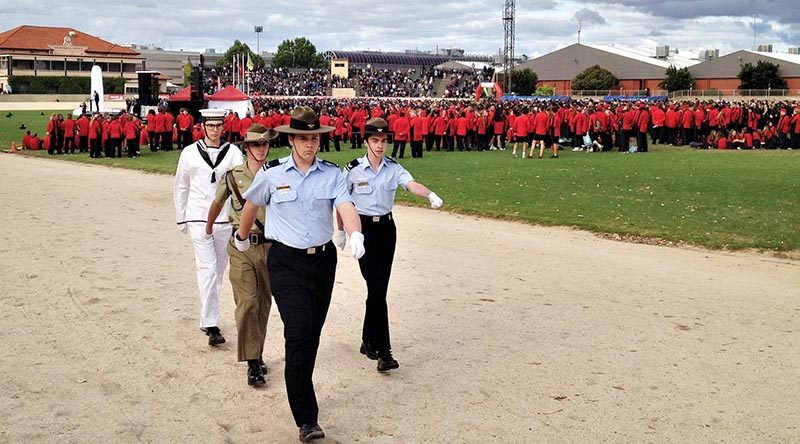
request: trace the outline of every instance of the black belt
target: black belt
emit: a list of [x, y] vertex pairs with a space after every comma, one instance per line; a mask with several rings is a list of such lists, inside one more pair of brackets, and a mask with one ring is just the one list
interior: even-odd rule
[[360, 214], [359, 215], [363, 223], [364, 222], [373, 222], [390, 221], [393, 219], [392, 212], [387, 213], [387, 214], [379, 216], [372, 216]]
[[[251, 245], [257, 245], [264, 244], [272, 241], [269, 239], [265, 238], [263, 234], [252, 233], [248, 236], [250, 241]], [[237, 231], [235, 228], [232, 232], [232, 237], [235, 237]]]
[[326, 251], [331, 250], [334, 248], [332, 240], [322, 245], [303, 249], [292, 247], [277, 241], [273, 241], [273, 246], [285, 249], [285, 250], [300, 254], [307, 255], [321, 254]]

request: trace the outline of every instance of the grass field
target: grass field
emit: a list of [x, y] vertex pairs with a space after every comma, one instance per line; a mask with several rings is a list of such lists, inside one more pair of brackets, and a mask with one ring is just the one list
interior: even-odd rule
[[[509, 151], [453, 153], [426, 152], [423, 159], [403, 159], [402, 163], [418, 180], [437, 192], [451, 211], [525, 221], [536, 224], [570, 226], [597, 232], [664, 240], [722, 249], [753, 249], [779, 251], [800, 251], [800, 151], [699, 151], [683, 148], [656, 146], [648, 154], [590, 153], [563, 151], [557, 159], [513, 159]], [[63, 156], [59, 159], [143, 170], [173, 175], [179, 152], [151, 153], [145, 148], [138, 159], [89, 159], [87, 155]], [[0, 113], [0, 145], [6, 150], [12, 139], [19, 143], [24, 132], [17, 129], [20, 121], [42, 134], [49, 113], [15, 111], [13, 118], [7, 119]], [[343, 152], [324, 153], [320, 156], [342, 165], [363, 153], [344, 146]], [[397, 194], [399, 201], [420, 205], [428, 203], [403, 192]], [[288, 149], [274, 149], [270, 158], [288, 155]], [[47, 156], [40, 151], [29, 155]]]

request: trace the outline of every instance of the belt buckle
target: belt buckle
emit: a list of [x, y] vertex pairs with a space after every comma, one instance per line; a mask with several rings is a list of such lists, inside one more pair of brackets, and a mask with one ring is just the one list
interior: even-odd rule
[[311, 255], [316, 253], [316, 247], [312, 247], [308, 248], [306, 252], [307, 252], [308, 255]]
[[380, 220], [380, 216], [372, 216], [372, 221], [375, 222], [379, 222]]
[[250, 243], [253, 245], [258, 245], [259, 243], [258, 235], [256, 234], [250, 234]]

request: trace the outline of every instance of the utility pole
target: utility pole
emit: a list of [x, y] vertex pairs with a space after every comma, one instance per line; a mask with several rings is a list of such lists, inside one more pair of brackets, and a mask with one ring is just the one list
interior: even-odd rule
[[259, 26], [254, 26], [254, 32], [256, 33], [257, 37], [257, 50], [256, 54], [260, 56], [260, 35], [263, 31], [263, 26], [257, 25]]

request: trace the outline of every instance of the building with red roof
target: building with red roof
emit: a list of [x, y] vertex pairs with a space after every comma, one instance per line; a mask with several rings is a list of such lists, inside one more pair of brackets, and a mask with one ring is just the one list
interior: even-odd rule
[[[51, 27], [22, 25], [0, 33], [0, 91], [7, 84], [9, 76], [44, 76], [55, 77], [68, 76], [89, 77], [93, 65], [99, 65], [106, 77], [123, 77], [128, 81], [135, 81], [136, 71], [144, 69], [143, 59], [137, 51], [67, 27]], [[18, 94], [26, 91], [13, 91]]]

